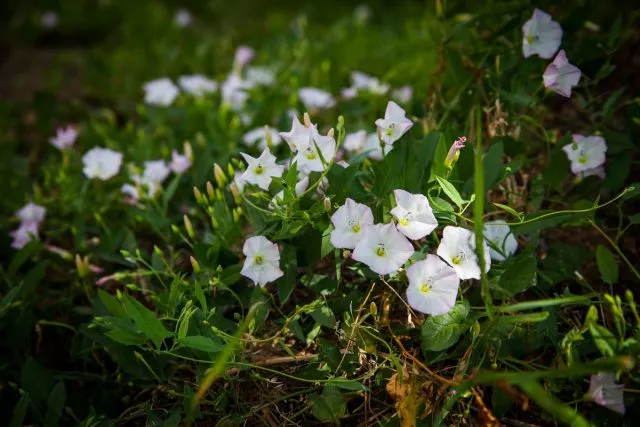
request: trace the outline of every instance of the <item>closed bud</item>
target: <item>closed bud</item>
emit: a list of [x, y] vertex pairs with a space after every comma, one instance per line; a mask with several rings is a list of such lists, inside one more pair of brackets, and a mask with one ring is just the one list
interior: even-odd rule
[[330, 213], [331, 211], [331, 202], [329, 198], [327, 197], [325, 197], [323, 203], [324, 208], [325, 212]]
[[120, 301], [124, 300], [123, 299], [123, 295], [122, 293], [119, 289], [117, 290], [116, 291], [116, 298]]
[[375, 302], [371, 302], [370, 305], [370, 313], [375, 319], [377, 316], [377, 304], [376, 306]]
[[219, 223], [218, 222], [215, 218], [216, 217], [211, 216], [211, 223], [213, 228], [217, 228], [219, 227]]
[[241, 199], [239, 190], [236, 184], [235, 183], [231, 183], [229, 187], [232, 194], [234, 200], [236, 204], [240, 204], [241, 203]]
[[309, 114], [306, 112], [305, 111], [303, 118], [303, 122], [304, 126], [308, 128], [312, 126], [312, 125]]
[[216, 200], [221, 201], [225, 200], [224, 199], [224, 194], [220, 188], [217, 188], [215, 191]]
[[174, 224], [171, 224], [171, 228], [172, 232], [176, 234], [180, 234], [180, 230], [179, 227]]
[[188, 216], [184, 215], [183, 217], [184, 225], [188, 235], [191, 239], [195, 239], [195, 233], [191, 222]]
[[227, 172], [229, 177], [234, 177], [235, 175], [235, 170], [232, 164], [230, 163], [228, 163], [227, 166]]
[[334, 128], [332, 128], [328, 131], [327, 136], [333, 138], [334, 136]]
[[187, 140], [183, 145], [184, 151], [184, 153], [191, 163], [192, 161], [193, 163], [193, 153], [191, 145]]
[[266, 143], [267, 147], [272, 148], [273, 146], [273, 139], [271, 133], [271, 131], [268, 125], [265, 125], [264, 128], [266, 138]]
[[349, 250], [344, 250], [342, 254], [343, 258], [343, 259], [347, 259], [351, 258], [352, 252]]
[[209, 181], [207, 181], [206, 186], [206, 190], [210, 200], [212, 200], [214, 197], [214, 189], [212, 183]]
[[154, 245], [153, 250], [156, 255], [162, 259], [164, 258], [164, 255], [160, 248], [158, 246]]
[[76, 254], [75, 259], [76, 268], [78, 273], [81, 278], [83, 278], [89, 275], [90, 273], [89, 265], [87, 257], [83, 258], [78, 254]]
[[193, 189], [195, 198], [196, 198], [197, 203], [202, 204], [203, 202], [203, 197], [200, 191], [197, 187], [194, 186]]
[[192, 266], [193, 270], [195, 273], [199, 273], [200, 272], [200, 268], [199, 264], [196, 259], [192, 256], [191, 255], [189, 259]]
[[232, 215], [234, 223], [238, 223], [240, 219], [240, 217], [237, 211], [235, 209], [232, 211]]
[[217, 163], [214, 163], [214, 177], [218, 186], [219, 187], [223, 187], [225, 186], [227, 182], [227, 178], [222, 169]]

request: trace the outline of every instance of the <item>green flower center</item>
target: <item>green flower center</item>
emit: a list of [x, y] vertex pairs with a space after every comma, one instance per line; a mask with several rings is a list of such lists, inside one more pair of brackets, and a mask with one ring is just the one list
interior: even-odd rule
[[584, 155], [580, 155], [577, 160], [579, 164], [586, 164], [588, 160], [586, 156]]
[[353, 233], [359, 233], [361, 229], [361, 228], [359, 224], [354, 224], [356, 225], [353, 225], [351, 229]]
[[264, 172], [264, 167], [262, 165], [258, 164], [254, 169], [255, 174], [260, 175]]
[[306, 156], [307, 159], [309, 160], [313, 160], [317, 157], [315, 152], [313, 151], [307, 151]]
[[264, 258], [260, 255], [258, 255], [254, 257], [255, 264], [260, 265], [262, 265], [264, 262]]
[[426, 283], [422, 283], [420, 290], [425, 294], [428, 294], [431, 290], [430, 286]]
[[376, 250], [376, 255], [380, 257], [381, 257], [385, 256], [386, 252], [385, 248], [383, 246], [379, 246]]
[[405, 227], [407, 227], [409, 224], [409, 222], [407, 218], [402, 218], [401, 220], [400, 218], [399, 224]]
[[458, 256], [454, 256], [452, 259], [452, 262], [457, 265], [458, 265], [462, 262], [462, 258]]

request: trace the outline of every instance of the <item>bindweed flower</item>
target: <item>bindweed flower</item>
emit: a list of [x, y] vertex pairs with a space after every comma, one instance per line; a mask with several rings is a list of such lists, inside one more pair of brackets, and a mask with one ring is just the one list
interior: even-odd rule
[[31, 225], [35, 224], [36, 228], [44, 219], [46, 214], [46, 209], [42, 206], [31, 202], [20, 208], [16, 213], [16, 215], [20, 220], [23, 225]]
[[372, 211], [368, 206], [358, 203], [351, 199], [347, 198], [344, 205], [340, 206], [331, 217], [331, 221], [335, 229], [331, 232], [330, 239], [332, 244], [335, 248], [346, 249], [353, 249], [363, 236], [363, 227], [374, 224], [374, 219]]
[[313, 111], [327, 109], [332, 107], [335, 105], [335, 101], [333, 97], [329, 92], [316, 88], [309, 87], [306, 87], [299, 89], [298, 94], [300, 100], [307, 110]]
[[308, 145], [310, 139], [312, 139], [312, 132], [317, 130], [317, 126], [311, 123], [308, 114], [305, 113], [305, 124], [300, 123], [296, 115], [293, 116], [292, 121], [292, 129], [288, 132], [280, 132], [279, 134], [287, 143], [292, 151], [296, 152], [299, 146], [304, 146]]
[[244, 134], [243, 139], [244, 144], [250, 146], [257, 144], [260, 149], [278, 146], [282, 140], [278, 132], [272, 130], [267, 126], [256, 128]]
[[146, 83], [142, 86], [145, 92], [145, 103], [158, 106], [170, 106], [176, 99], [179, 93], [178, 87], [168, 78], [161, 78]]
[[394, 194], [397, 205], [389, 212], [394, 216], [397, 221], [397, 229], [407, 237], [413, 240], [421, 239], [433, 231], [438, 225], [427, 198], [421, 194], [413, 194], [401, 189], [395, 189]]
[[240, 69], [246, 65], [251, 62], [255, 55], [255, 50], [247, 46], [242, 45], [237, 48], [234, 57], [234, 69]]
[[431, 315], [439, 315], [446, 314], [454, 307], [459, 287], [460, 280], [455, 270], [443, 261], [437, 255], [428, 254], [425, 260], [417, 262], [406, 269], [406, 272], [409, 283], [407, 290], [407, 301], [411, 307], [420, 312]]
[[358, 153], [363, 151], [367, 137], [367, 132], [364, 130], [360, 130], [353, 133], [346, 134], [343, 144], [345, 150], [352, 153]]
[[[309, 177], [302, 177], [296, 184], [294, 189], [296, 196], [300, 197], [300, 196], [304, 194], [308, 187], [309, 183]], [[271, 201], [271, 203], [274, 207], [279, 206], [284, 199], [284, 190], [282, 190], [275, 195]]]
[[58, 26], [59, 22], [59, 18], [57, 13], [53, 11], [47, 11], [41, 15], [41, 23], [42, 27], [48, 29], [52, 29]]
[[281, 177], [285, 167], [276, 164], [276, 157], [271, 154], [268, 148], [266, 148], [257, 159], [244, 153], [241, 154], [247, 163], [247, 168], [241, 177], [241, 181], [254, 184], [263, 189], [268, 190], [272, 177]]
[[545, 87], [559, 94], [568, 98], [571, 96], [572, 88], [577, 85], [581, 77], [581, 71], [575, 66], [569, 63], [564, 50], [560, 50], [551, 64], [550, 63], [543, 75], [543, 82]]
[[167, 177], [171, 171], [167, 164], [164, 160], [156, 160], [152, 161], [147, 161], [144, 163], [143, 180], [153, 182], [159, 184], [163, 182]]
[[96, 147], [86, 152], [82, 159], [83, 165], [83, 172], [86, 177], [90, 179], [96, 178], [105, 181], [110, 179], [119, 173], [123, 157], [122, 153], [106, 148]]
[[188, 26], [191, 25], [193, 19], [191, 14], [188, 10], [184, 9], [179, 9], [176, 13], [174, 17], [174, 23], [179, 27], [183, 28]]
[[604, 166], [600, 166], [594, 168], [585, 170], [577, 174], [580, 179], [583, 179], [589, 176], [595, 176], [601, 179], [605, 179], [606, 175]]
[[510, 228], [504, 220], [496, 220], [492, 221], [484, 222], [483, 234], [489, 245], [490, 258], [495, 261], [503, 261], [508, 257], [514, 254], [518, 247], [518, 243]]
[[15, 249], [20, 249], [33, 239], [39, 239], [38, 233], [38, 229], [39, 225], [36, 223], [22, 223], [18, 229], [9, 233], [13, 240], [12, 239], [11, 247]]
[[356, 97], [357, 95], [357, 88], [353, 87], [348, 87], [350, 88], [343, 88], [340, 93], [342, 98], [345, 100], [350, 100]]
[[222, 84], [221, 89], [222, 99], [222, 103], [228, 106], [233, 111], [238, 112], [243, 109], [249, 97], [248, 93], [245, 91], [251, 88], [251, 84], [243, 80], [239, 75], [232, 72]]
[[607, 144], [603, 137], [595, 135], [585, 137], [578, 134], [572, 134], [573, 143], [567, 145], [562, 148], [565, 152], [571, 164], [571, 171], [575, 174], [584, 174], [589, 171], [588, 175], [598, 175], [597, 167], [598, 169], [605, 163], [606, 159]]
[[538, 9], [534, 9], [533, 16], [522, 26], [523, 36], [523, 43], [522, 48], [524, 57], [527, 58], [533, 55], [538, 55], [542, 58], [549, 59], [556, 53], [560, 46], [563, 33], [561, 26], [556, 22], [552, 20], [550, 15]]
[[379, 137], [376, 133], [373, 133], [368, 135], [365, 141], [364, 151], [368, 152], [368, 157], [374, 160], [382, 160], [393, 148], [393, 144], [383, 144], [381, 145]]
[[393, 273], [403, 266], [406, 261], [413, 255], [414, 251], [412, 244], [396, 229], [394, 224], [391, 222], [387, 224], [366, 225], [362, 228], [363, 237], [359, 240], [354, 249], [352, 256], [354, 260], [364, 263], [373, 271], [381, 275]]
[[381, 140], [387, 144], [392, 144], [400, 138], [413, 126], [413, 122], [406, 117], [405, 110], [392, 101], [389, 101], [386, 108], [384, 119], [377, 119], [375, 123], [378, 129], [378, 134]]
[[452, 169], [455, 163], [458, 159], [460, 154], [460, 150], [465, 146], [466, 141], [466, 137], [462, 136], [464, 137], [457, 138], [452, 145], [449, 150], [446, 158], [445, 159], [445, 167], [450, 170]]
[[139, 175], [133, 175], [131, 178], [134, 184], [123, 184], [121, 188], [121, 192], [129, 197], [135, 201], [137, 201], [144, 197], [153, 198], [157, 193], [159, 189], [159, 183], [146, 178]]
[[413, 95], [413, 89], [410, 85], [406, 85], [392, 91], [391, 97], [398, 102], [402, 104], [407, 104], [411, 102]]
[[[474, 233], [464, 228], [451, 226], [446, 226], [443, 231], [443, 237], [437, 249], [437, 255], [439, 256], [456, 271], [461, 280], [472, 279], [480, 279], [481, 275], [481, 271], [475, 251], [476, 245]], [[484, 241], [484, 252], [486, 271], [490, 271], [491, 261], [488, 245]]]
[[351, 76], [352, 85], [351, 87], [357, 89], [355, 91], [362, 90], [378, 95], [386, 94], [390, 88], [388, 84], [382, 84], [378, 78], [369, 75], [362, 72], [356, 71], [352, 71]]
[[322, 172], [328, 163], [332, 161], [336, 154], [336, 142], [332, 135], [331, 129], [326, 136], [320, 135], [316, 128], [312, 127], [309, 140], [304, 144], [298, 145], [297, 154], [295, 158], [299, 170], [306, 174], [313, 172]]
[[202, 96], [207, 93], [211, 93], [216, 92], [218, 87], [217, 82], [213, 81], [202, 75], [197, 74], [193, 75], [183, 75], [178, 78], [178, 83], [181, 88], [186, 92], [192, 95], [197, 96]]
[[175, 150], [172, 150], [172, 157], [171, 161], [169, 165], [170, 170], [177, 174], [181, 174], [188, 170], [191, 167], [192, 163], [187, 154], [181, 154]]
[[75, 142], [78, 136], [78, 132], [76, 128], [72, 126], [68, 126], [65, 128], [58, 128], [56, 132], [56, 136], [50, 138], [51, 144], [55, 146], [57, 149], [62, 150], [66, 149], [72, 146]]
[[590, 385], [588, 393], [588, 398], [599, 405], [618, 413], [624, 415], [626, 411], [624, 404], [624, 386], [615, 382], [615, 375], [608, 373], [600, 372], [600, 373], [592, 375], [590, 379]]
[[253, 85], [272, 86], [275, 82], [275, 74], [272, 70], [267, 67], [261, 66], [252, 66], [246, 68], [245, 75], [246, 81]]
[[279, 267], [280, 256], [278, 246], [270, 241], [264, 236], [255, 236], [247, 239], [244, 244], [243, 248], [243, 252], [246, 257], [241, 273], [242, 275], [251, 279], [256, 285], [263, 286], [277, 279], [283, 275], [283, 271]]

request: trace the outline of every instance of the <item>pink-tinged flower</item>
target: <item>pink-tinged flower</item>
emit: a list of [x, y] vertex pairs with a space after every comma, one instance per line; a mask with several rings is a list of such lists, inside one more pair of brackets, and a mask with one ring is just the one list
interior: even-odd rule
[[330, 93], [320, 89], [311, 87], [306, 87], [299, 89], [298, 93], [300, 100], [307, 110], [313, 111], [331, 108], [335, 105], [335, 101], [333, 97]]
[[178, 82], [179, 86], [186, 92], [192, 95], [197, 96], [202, 96], [208, 93], [212, 93], [216, 91], [218, 87], [217, 82], [210, 79], [205, 76], [198, 74], [193, 75], [184, 75], [179, 77]]
[[312, 131], [317, 131], [317, 125], [311, 123], [305, 112], [305, 122], [304, 126], [294, 114], [292, 120], [292, 129], [288, 132], [280, 132], [279, 134], [287, 143], [292, 151], [292, 152], [296, 152], [300, 146], [301, 147], [306, 146], [312, 138]]
[[466, 137], [462, 136], [454, 141], [448, 152], [447, 156], [445, 160], [445, 165], [448, 169], [452, 169], [453, 166], [458, 159], [460, 150], [465, 146], [466, 141]]
[[367, 265], [373, 271], [381, 275], [391, 274], [403, 266], [414, 253], [414, 248], [407, 238], [397, 230], [393, 222], [386, 224], [364, 225], [361, 232], [363, 237], [358, 241], [352, 254], [352, 258]]
[[45, 208], [37, 204], [32, 203], [28, 203], [16, 212], [16, 215], [20, 220], [23, 225], [31, 225], [35, 224], [36, 228], [44, 219], [46, 212]]
[[9, 233], [13, 240], [10, 246], [15, 249], [20, 249], [33, 239], [39, 239], [38, 232], [38, 223], [22, 223], [18, 229], [14, 231]]
[[152, 182], [157, 184], [161, 184], [167, 177], [171, 171], [167, 164], [164, 160], [155, 160], [153, 161], [148, 161], [144, 162], [144, 166], [143, 177], [144, 181]]
[[364, 149], [367, 136], [367, 132], [364, 130], [359, 130], [359, 131], [351, 133], [346, 134], [343, 144], [345, 150], [352, 153], [359, 153]]
[[240, 274], [251, 279], [256, 285], [264, 287], [268, 283], [277, 279], [283, 275], [283, 271], [279, 268], [280, 260], [279, 250], [277, 244], [273, 243], [263, 236], [253, 236], [246, 240], [243, 247], [243, 252], [246, 257], [242, 270]]
[[238, 69], [241, 68], [247, 64], [253, 59], [255, 55], [255, 50], [247, 46], [242, 45], [237, 48], [235, 53], [234, 60], [234, 69]]
[[185, 155], [178, 153], [175, 149], [172, 152], [172, 159], [169, 165], [171, 171], [177, 174], [181, 174], [190, 168], [192, 164], [190, 159], [189, 159], [188, 155], [184, 154]]
[[606, 159], [607, 144], [603, 137], [595, 135], [586, 137], [578, 134], [572, 134], [573, 143], [567, 145], [562, 148], [571, 163], [571, 169], [573, 173], [579, 175], [589, 171], [588, 175], [598, 175], [597, 169], [605, 163]]
[[407, 291], [407, 300], [410, 306], [416, 310], [429, 315], [441, 315], [447, 313], [454, 307], [459, 287], [460, 281], [455, 270], [448, 265], [436, 255], [428, 254], [426, 259], [409, 266], [406, 270], [407, 277], [409, 281], [409, 285]]
[[357, 94], [357, 88], [353, 87], [348, 87], [350, 88], [345, 88], [341, 90], [341, 95], [344, 100], [349, 100], [355, 98]]
[[122, 153], [107, 148], [95, 147], [87, 152], [83, 157], [83, 172], [87, 178], [91, 179], [96, 178], [105, 181], [110, 179], [119, 173], [123, 157]]
[[174, 21], [177, 26], [183, 28], [189, 26], [192, 22], [192, 16], [190, 12], [188, 10], [184, 9], [179, 9], [176, 13], [174, 17]]
[[560, 50], [551, 64], [548, 66], [543, 75], [544, 86], [567, 98], [571, 97], [572, 87], [577, 85], [581, 77], [581, 71], [575, 66], [569, 63], [564, 50]]
[[550, 15], [538, 9], [534, 9], [533, 17], [525, 23], [522, 28], [523, 34], [523, 44], [522, 48], [524, 57], [527, 58], [532, 55], [538, 55], [542, 58], [547, 59], [551, 58], [557, 51], [560, 46], [563, 32], [559, 24], [551, 19]]
[[281, 178], [285, 166], [278, 165], [276, 162], [276, 157], [270, 153], [269, 149], [265, 148], [261, 155], [257, 158], [252, 157], [245, 153], [240, 153], [247, 163], [247, 168], [241, 177], [241, 181], [256, 185], [264, 190], [268, 190], [270, 184], [273, 177]]
[[410, 85], [406, 85], [392, 91], [392, 98], [398, 102], [402, 104], [407, 104], [412, 101], [413, 93], [413, 89]]
[[145, 83], [143, 87], [145, 94], [145, 103], [151, 105], [164, 106], [168, 106], [172, 104], [179, 94], [179, 88], [168, 78], [161, 78]]
[[613, 411], [623, 415], [625, 414], [625, 409], [623, 397], [624, 393], [624, 385], [615, 383], [616, 377], [612, 374], [602, 372], [591, 376], [588, 397], [594, 402]]
[[67, 148], [72, 146], [75, 142], [78, 136], [78, 132], [76, 128], [72, 126], [68, 126], [65, 128], [58, 128], [56, 132], [56, 136], [50, 138], [50, 143], [60, 150], [63, 150]]
[[401, 137], [413, 126], [413, 122], [409, 119], [406, 116], [405, 110], [392, 101], [388, 101], [384, 119], [378, 119], [375, 121], [380, 139], [387, 144], [392, 144]]

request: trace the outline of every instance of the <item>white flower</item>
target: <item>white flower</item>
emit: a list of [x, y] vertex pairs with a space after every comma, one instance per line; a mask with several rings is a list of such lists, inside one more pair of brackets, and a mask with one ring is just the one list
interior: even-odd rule
[[563, 96], [570, 98], [572, 91], [572, 87], [577, 85], [581, 77], [581, 71], [575, 66], [569, 63], [564, 50], [560, 50], [551, 64], [550, 63], [543, 75], [543, 82], [545, 87], [550, 89]]
[[291, 131], [287, 132], [280, 132], [279, 134], [287, 143], [292, 151], [295, 152], [297, 151], [299, 146], [304, 146], [308, 145], [309, 141], [312, 137], [311, 135], [313, 130], [317, 127], [309, 122], [309, 126], [302, 125], [298, 119], [295, 114], [292, 119], [292, 127]]
[[190, 12], [188, 10], [184, 9], [179, 9], [176, 13], [174, 17], [174, 21], [177, 26], [181, 27], [185, 27], [189, 26], [192, 22], [192, 16]]
[[365, 141], [364, 151], [368, 151], [368, 157], [374, 160], [382, 160], [393, 148], [393, 144], [383, 144], [381, 145], [379, 137], [376, 133], [373, 133], [368, 135]]
[[59, 22], [58, 14], [56, 12], [52, 11], [48, 11], [41, 15], [41, 26], [47, 29], [51, 29], [57, 27]]
[[241, 152], [241, 154], [247, 163], [247, 168], [240, 179], [245, 182], [254, 184], [265, 190], [268, 190], [272, 177], [281, 177], [285, 167], [276, 164], [276, 157], [271, 154], [268, 148], [265, 148], [258, 159]]
[[404, 104], [408, 104], [412, 100], [413, 94], [413, 89], [410, 85], [406, 85], [392, 91], [391, 97], [400, 103]]
[[317, 110], [326, 109], [330, 108], [335, 105], [335, 101], [331, 94], [327, 92], [320, 89], [310, 87], [307, 87], [299, 89], [298, 94], [301, 101], [305, 108], [309, 110]]
[[[304, 194], [308, 187], [309, 183], [309, 177], [303, 177], [295, 184], [295, 194], [299, 197]], [[280, 202], [284, 201], [284, 190], [282, 190], [274, 196], [271, 201], [273, 206], [279, 206]]]
[[295, 158], [297, 162], [297, 166], [300, 171], [307, 174], [311, 172], [322, 172], [328, 163], [332, 161], [336, 154], [336, 140], [331, 136], [331, 132], [325, 136], [319, 134], [314, 126], [311, 130], [310, 139], [304, 144], [297, 145], [298, 150]]
[[247, 64], [252, 60], [255, 55], [255, 50], [247, 46], [239, 46], [236, 50], [234, 58], [234, 68], [236, 69], [241, 68]]
[[234, 176], [233, 183], [237, 188], [240, 193], [244, 190], [244, 187], [245, 183], [243, 179], [242, 180], [243, 172], [235, 172]]
[[213, 81], [202, 75], [196, 74], [194, 75], [184, 75], [178, 78], [178, 83], [183, 90], [188, 93], [197, 96], [201, 96], [207, 93], [214, 93], [217, 89], [217, 83]]
[[407, 118], [404, 110], [393, 101], [389, 101], [385, 113], [385, 119], [377, 119], [375, 122], [381, 139], [387, 144], [392, 144], [401, 137], [413, 126], [413, 122]]
[[368, 21], [372, 14], [370, 6], [369, 6], [365, 4], [359, 4], [354, 10], [354, 18], [357, 23], [362, 24], [363, 24], [367, 21]]
[[590, 399], [599, 405], [607, 408], [613, 411], [623, 415], [625, 414], [624, 397], [624, 385], [616, 383], [616, 379], [614, 374], [601, 372], [591, 376], [589, 390], [587, 394]]
[[407, 301], [411, 307], [420, 312], [431, 315], [439, 315], [446, 314], [454, 307], [459, 287], [460, 281], [456, 271], [435, 255], [428, 254], [426, 259], [409, 266], [406, 270], [407, 277], [409, 281], [409, 285], [407, 289]]
[[[480, 279], [481, 275], [481, 271], [475, 251], [476, 246], [474, 233], [464, 228], [451, 226], [445, 226], [442, 239], [437, 249], [437, 255], [454, 268], [460, 279], [464, 280], [473, 278]], [[484, 241], [484, 252], [486, 271], [490, 270], [491, 260], [488, 245]]]
[[131, 178], [135, 184], [123, 184], [121, 188], [121, 192], [129, 196], [135, 200], [138, 200], [143, 197], [148, 197], [152, 198], [156, 195], [160, 187], [158, 182], [152, 180], [146, 177], [142, 177], [139, 175], [133, 175]]
[[367, 135], [366, 130], [360, 130], [353, 133], [346, 134], [343, 144], [344, 147], [348, 152], [357, 153], [361, 152], [364, 148]]
[[374, 94], [380, 95], [388, 92], [390, 88], [388, 84], [382, 84], [378, 78], [369, 75], [358, 71], [354, 71], [351, 73], [352, 87], [358, 90], [365, 90]]
[[56, 136], [51, 138], [50, 139], [51, 144], [60, 150], [63, 150], [73, 145], [77, 139], [78, 133], [77, 129], [71, 126], [67, 126], [66, 128], [58, 128], [56, 132]]
[[523, 34], [523, 43], [522, 48], [524, 57], [527, 58], [532, 55], [538, 55], [542, 58], [547, 59], [551, 58], [556, 52], [560, 46], [563, 32], [559, 24], [551, 19], [550, 15], [538, 9], [534, 9], [532, 18], [525, 23], [522, 28]]
[[145, 103], [152, 105], [165, 106], [171, 105], [179, 94], [179, 88], [168, 78], [161, 78], [145, 83], [143, 87], [145, 92]]
[[243, 252], [246, 257], [241, 273], [242, 275], [251, 279], [256, 285], [263, 286], [277, 279], [283, 275], [283, 271], [279, 267], [280, 256], [278, 246], [263, 236], [255, 236], [247, 239], [244, 244], [243, 248]]
[[46, 209], [42, 206], [30, 202], [17, 211], [16, 215], [20, 220], [23, 225], [27, 224], [31, 225], [34, 224], [39, 225], [44, 219], [46, 213]]
[[175, 149], [172, 152], [172, 159], [169, 165], [170, 170], [177, 174], [183, 173], [190, 168], [192, 163], [188, 155], [184, 154], [185, 155], [178, 153]]
[[331, 217], [331, 221], [335, 229], [331, 232], [330, 239], [332, 244], [335, 248], [354, 249], [356, 245], [363, 235], [363, 227], [369, 225], [373, 225], [374, 221], [373, 213], [369, 207], [363, 204], [358, 203], [351, 199], [347, 198], [344, 205], [338, 208]]
[[277, 131], [272, 130], [267, 126], [259, 127], [245, 133], [243, 137], [243, 141], [245, 145], [252, 146], [258, 143], [258, 147], [261, 149], [268, 147], [267, 140], [269, 136], [270, 140], [270, 146], [274, 147], [279, 145], [282, 140], [280, 136]]
[[[518, 242], [505, 221], [500, 220], [490, 221], [484, 223], [483, 234], [489, 246], [490, 256], [493, 261], [504, 261], [508, 257], [514, 254], [518, 247]], [[494, 249], [495, 246], [498, 250]]]
[[156, 183], [162, 183], [167, 177], [171, 171], [167, 164], [164, 160], [156, 160], [152, 161], [145, 161], [144, 166], [143, 179]]
[[39, 238], [38, 233], [38, 223], [22, 223], [18, 229], [14, 231], [9, 233], [13, 240], [10, 246], [15, 249], [20, 249], [26, 245], [30, 240]]
[[341, 90], [341, 95], [344, 100], [349, 100], [355, 98], [357, 95], [357, 88], [353, 87], [348, 87], [350, 88], [345, 88]]
[[367, 225], [362, 228], [363, 237], [356, 245], [351, 258], [367, 265], [371, 270], [381, 275], [389, 274], [398, 270], [413, 255], [414, 251], [412, 244], [397, 230], [392, 222], [385, 224]]
[[401, 189], [394, 190], [396, 205], [390, 212], [397, 220], [397, 229], [404, 235], [413, 240], [421, 239], [433, 231], [438, 225], [427, 198], [421, 194], [413, 194]]
[[571, 169], [574, 174], [579, 174], [590, 170], [590, 174], [596, 174], [595, 169], [600, 167], [605, 163], [606, 157], [607, 145], [603, 137], [595, 135], [586, 137], [578, 134], [572, 134], [573, 143], [567, 145], [562, 148], [566, 153], [568, 158], [571, 163]]
[[600, 178], [600, 179], [604, 179], [606, 175], [604, 166], [601, 166], [590, 169], [588, 169], [577, 174], [582, 179], [583, 179], [589, 176], [596, 176]]
[[83, 158], [83, 172], [88, 179], [97, 178], [104, 181], [108, 180], [118, 174], [122, 163], [123, 155], [116, 151], [106, 148], [96, 147], [86, 152]]
[[221, 87], [222, 99], [222, 103], [228, 105], [231, 110], [237, 112], [243, 109], [249, 97], [248, 93], [245, 91], [252, 87], [250, 83], [243, 80], [239, 75], [232, 72], [223, 83]]
[[246, 68], [245, 78], [250, 84], [255, 85], [272, 86], [275, 82], [275, 74], [272, 70], [267, 67], [261, 66], [254, 66]]

